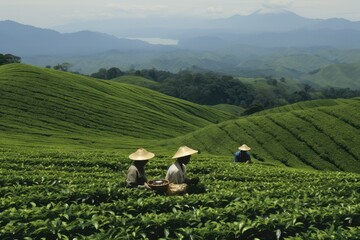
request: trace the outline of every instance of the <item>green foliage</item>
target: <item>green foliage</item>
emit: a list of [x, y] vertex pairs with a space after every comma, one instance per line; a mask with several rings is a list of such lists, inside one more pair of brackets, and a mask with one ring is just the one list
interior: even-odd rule
[[216, 104], [218, 105], [213, 105], [212, 107], [223, 111], [228, 112], [235, 116], [241, 116], [245, 110], [244, 108], [237, 106], [229, 104]]
[[150, 139], [159, 140], [181, 135], [205, 126], [211, 123], [219, 122], [231, 118], [230, 114], [208, 107], [202, 106], [163, 95], [147, 89], [131, 85], [112, 82], [106, 82], [78, 75], [48, 69], [44, 69], [18, 64], [11, 64], [0, 67], [1, 101], [1, 119], [0, 132], [2, 141], [0, 143], [5, 145], [20, 144], [24, 145], [39, 144], [72, 145], [76, 142], [91, 148], [110, 144], [123, 145], [124, 137], [130, 137], [128, 143], [133, 136], [139, 139]]
[[269, 113], [285, 113], [290, 111], [299, 110], [304, 110], [313, 108], [326, 107], [332, 107], [334, 106], [343, 104], [348, 102], [347, 100], [343, 101], [344, 100], [330, 99], [323, 99], [321, 100], [315, 100], [299, 102], [299, 103], [290, 104], [283, 106], [266, 110], [256, 114], [257, 115], [263, 115]]
[[73, 65], [73, 64], [67, 62], [63, 62], [65, 63], [55, 65], [53, 68], [56, 70], [65, 71], [63, 72], [68, 72], [69, 70]]
[[356, 89], [360, 89], [360, 84], [358, 80], [358, 76], [360, 75], [360, 63], [353, 63], [351, 64], [333, 64], [320, 69], [312, 74], [309, 74], [303, 77], [303, 78], [316, 85], [322, 87], [345, 88]]
[[[69, 73], [17, 64], [0, 66], [0, 239], [256, 239], [356, 239], [360, 232], [360, 174], [345, 171], [360, 172], [359, 156], [360, 98], [304, 102], [258, 113], [251, 116], [230, 120], [231, 115], [218, 110], [169, 97], [141, 87], [109, 81], [102, 81]], [[200, 184], [189, 189], [189, 193], [182, 196], [172, 196], [158, 195], [152, 191], [125, 188], [124, 183], [127, 170], [131, 162], [126, 156], [140, 146], [156, 153], [156, 157], [147, 163], [146, 170], [148, 180], [164, 178], [167, 169], [172, 163], [171, 157], [181, 143], [200, 150], [201, 154], [194, 155], [188, 167], [189, 177], [199, 176]], [[247, 143], [252, 149], [253, 164], [232, 163], [232, 154], [241, 143]], [[332, 170], [328, 171], [315, 171], [311, 169]]]
[[[0, 156], [0, 239], [122, 239], [251, 239], [328, 239], [334, 235], [338, 239], [354, 239], [358, 236], [360, 223], [359, 175], [350, 173], [308, 171], [268, 166], [258, 163], [250, 165], [235, 163], [225, 158], [194, 155], [188, 167], [188, 173], [192, 176], [200, 176], [200, 186], [192, 188], [192, 192], [183, 196], [171, 196], [157, 195], [151, 191], [124, 188], [123, 182], [130, 160], [118, 154], [109, 152], [71, 152], [67, 153], [39, 150], [35, 151], [5, 151]], [[157, 156], [147, 164], [148, 179], [163, 178], [171, 162]]]
[[338, 98], [350, 98], [360, 96], [360, 90], [353, 89], [347, 88], [326, 88], [321, 91], [323, 96], [326, 98], [333, 98], [331, 99]]
[[125, 73], [120, 70], [120, 69], [116, 67], [113, 67], [107, 70], [106, 68], [100, 68], [98, 72], [91, 74], [91, 77], [102, 79], [112, 79], [116, 78], [125, 74]]
[[121, 83], [124, 83], [131, 84], [139, 86], [144, 87], [151, 89], [157, 89], [157, 88], [159, 85], [159, 83], [152, 80], [150, 80], [146, 78], [138, 76], [133, 76], [125, 75], [127, 76], [122, 76], [111, 80]]
[[348, 100], [324, 100], [304, 102], [264, 111], [254, 115], [225, 122], [216, 125], [211, 125], [176, 139], [180, 143], [189, 144], [210, 153], [221, 155], [234, 153], [239, 145], [245, 143], [253, 148], [253, 156], [261, 161], [276, 162], [288, 166], [305, 168], [310, 167], [315, 169], [338, 170], [360, 172], [360, 154], [358, 150], [360, 145], [360, 117], [359, 113], [360, 103], [359, 98]]
[[229, 104], [245, 107], [249, 105], [253, 100], [253, 93], [251, 88], [230, 76], [222, 75], [210, 72], [200, 73], [196, 73], [189, 71], [182, 71], [176, 74], [162, 71], [157, 71], [153, 69], [149, 70], [137, 70], [134, 75], [146, 77], [159, 83], [156, 86], [152, 85], [152, 88], [158, 91], [174, 97], [184, 99], [193, 102], [206, 105]]
[[[264, 78], [236, 78], [207, 71], [200, 72], [193, 70], [180, 71], [178, 74], [152, 69], [144, 69], [142, 70], [132, 70], [123, 74], [127, 75], [114, 79], [115, 81], [132, 84], [148, 88], [179, 98], [206, 105], [211, 105], [228, 104], [238, 106], [245, 108], [244, 115], [251, 114], [262, 110], [284, 105], [313, 99], [330, 98], [352, 98], [360, 95], [360, 91], [347, 88], [336, 89], [332, 88], [315, 89], [311, 85], [282, 77], [278, 79], [268, 75]], [[98, 73], [91, 75], [100, 78], [107, 79], [107, 69], [100, 69]]]
[[0, 52], [0, 65], [8, 64], [13, 63], [19, 63], [21, 62], [21, 58], [17, 56], [10, 54], [1, 54]]
[[0, 66], [1, 102], [0, 147], [7, 148], [17, 147], [59, 149], [63, 151], [104, 149], [111, 150], [116, 149], [121, 152], [143, 147], [162, 153], [170, 149], [176, 150], [179, 145], [189, 145], [207, 153], [232, 156], [239, 145], [245, 143], [252, 147], [253, 158], [260, 161], [294, 167], [360, 172], [359, 152], [357, 147], [360, 143], [359, 137], [359, 99], [322, 100], [303, 102], [265, 111], [249, 116], [225, 122], [234, 116], [230, 113], [172, 98], [144, 88], [110, 81], [95, 80], [87, 77], [48, 69], [41, 69], [19, 64]]

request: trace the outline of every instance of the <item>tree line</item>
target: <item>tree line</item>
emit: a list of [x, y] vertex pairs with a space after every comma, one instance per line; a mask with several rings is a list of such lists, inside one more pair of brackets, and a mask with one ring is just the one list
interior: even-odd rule
[[224, 103], [246, 107], [253, 102], [254, 90], [250, 85], [247, 85], [235, 79], [231, 76], [218, 74], [213, 72], [196, 73], [189, 70], [186, 70], [175, 73], [153, 69], [131, 70], [124, 72], [116, 68], [111, 68], [107, 70], [103, 68], [96, 73], [91, 74], [92, 77], [103, 79], [110, 79], [126, 75], [140, 76], [154, 81], [160, 83], [149, 88], [171, 96], [197, 103], [207, 105], [214, 105]]
[[0, 65], [3, 65], [13, 63], [19, 63], [21, 62], [21, 58], [17, 56], [10, 54], [1, 54], [0, 52]]
[[[258, 111], [301, 101], [325, 98], [350, 98], [360, 96], [360, 90], [345, 88], [329, 88], [317, 89], [313, 88], [308, 84], [301, 84], [301, 90], [289, 93], [283, 89], [285, 88], [278, 83], [285, 82], [285, 78], [277, 79], [271, 76], [265, 77], [266, 83], [272, 86], [273, 91], [269, 91], [262, 89], [256, 89], [253, 85], [244, 83], [232, 76], [213, 72], [190, 70], [184, 70], [177, 73], [154, 69], [147, 69], [137, 70], [131, 69], [127, 71], [123, 71], [116, 67], [112, 67], [108, 69], [104, 68], [99, 69], [98, 72], [92, 73], [90, 76], [98, 79], [109, 80], [122, 76], [140, 76], [157, 82], [158, 84], [148, 87], [159, 92], [178, 98], [205, 105], [228, 104], [239, 106], [245, 108], [244, 114], [250, 114]], [[12, 63], [21, 63], [21, 58], [11, 54], [0, 54], [0, 65]], [[73, 65], [69, 63], [61, 63], [52, 67], [49, 65], [45, 67], [68, 72]]]
[[158, 84], [148, 87], [152, 89], [171, 96], [197, 103], [205, 105], [228, 104], [240, 106], [246, 109], [244, 114], [249, 114], [266, 109], [301, 101], [325, 98], [350, 98], [360, 96], [360, 90], [328, 88], [320, 89], [316, 89], [307, 84], [301, 84], [300, 90], [290, 93], [284, 90], [284, 86], [278, 83], [285, 82], [286, 78], [281, 78], [277, 79], [270, 76], [265, 77], [266, 83], [272, 86], [272, 91], [268, 91], [261, 89], [256, 89], [253, 85], [244, 83], [230, 75], [225, 75], [213, 72], [198, 72], [190, 70], [184, 70], [177, 73], [173, 73], [166, 71], [150, 69], [122, 71], [115, 67], [109, 69], [101, 68], [98, 72], [91, 74], [92, 77], [109, 80], [115, 78], [126, 75], [133, 76], [140, 76], [157, 82]]

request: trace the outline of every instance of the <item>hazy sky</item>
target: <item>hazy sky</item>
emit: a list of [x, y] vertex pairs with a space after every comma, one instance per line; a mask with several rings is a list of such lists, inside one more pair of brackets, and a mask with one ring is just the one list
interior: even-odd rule
[[139, 18], [149, 16], [193, 16], [217, 18], [228, 17], [236, 14], [247, 15], [259, 10], [267, 11], [288, 10], [309, 18], [320, 18], [322, 19], [335, 17], [340, 18], [344, 18], [355, 21], [360, 21], [360, 0], [0, 0], [0, 20], [13, 20], [22, 23], [32, 25], [39, 27], [52, 27], [81, 20], [85, 20], [138, 17]]

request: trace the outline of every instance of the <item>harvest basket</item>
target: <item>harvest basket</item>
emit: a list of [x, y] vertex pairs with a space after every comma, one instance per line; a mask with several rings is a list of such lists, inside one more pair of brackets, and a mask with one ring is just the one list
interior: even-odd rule
[[158, 192], [166, 192], [167, 189], [169, 184], [169, 181], [165, 179], [157, 179], [155, 180], [151, 180], [148, 182], [148, 186], [152, 189]]

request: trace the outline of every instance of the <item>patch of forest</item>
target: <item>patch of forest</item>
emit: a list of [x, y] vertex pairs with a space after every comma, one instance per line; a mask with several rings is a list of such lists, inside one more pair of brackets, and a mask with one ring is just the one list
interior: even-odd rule
[[[242, 107], [246, 109], [243, 114], [246, 115], [263, 110], [298, 102], [310, 100], [323, 99], [350, 98], [360, 96], [360, 90], [347, 88], [317, 88], [311, 85], [311, 83], [295, 82], [297, 88], [293, 88], [294, 80], [269, 76], [264, 77], [261, 81], [253, 79], [252, 82], [242, 80], [230, 75], [226, 75], [214, 72], [200, 72], [196, 70], [184, 70], [177, 73], [152, 69], [122, 71], [115, 67], [109, 69], [101, 68], [98, 72], [91, 74], [92, 77], [107, 80], [123, 81], [149, 88], [174, 97], [205, 105], [229, 104]], [[139, 77], [153, 81], [154, 84], [144, 81], [139, 81]]]

